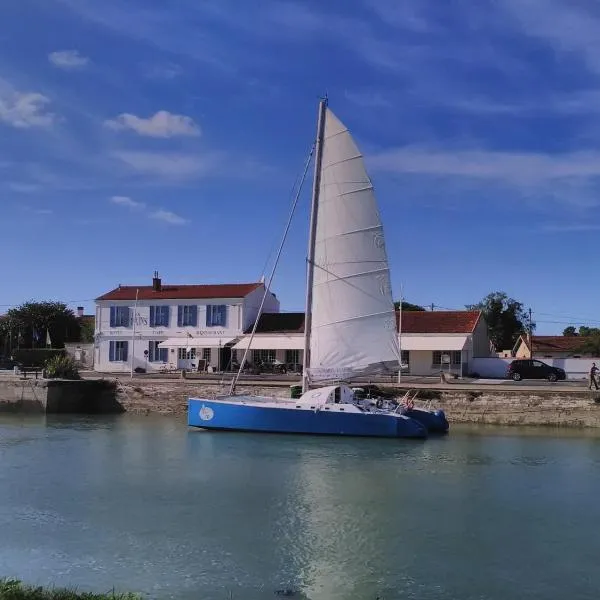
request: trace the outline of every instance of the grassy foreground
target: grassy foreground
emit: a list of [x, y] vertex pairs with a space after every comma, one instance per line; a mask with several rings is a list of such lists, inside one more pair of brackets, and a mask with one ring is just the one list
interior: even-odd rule
[[5, 579], [0, 579], [0, 600], [140, 600], [140, 596], [131, 593], [121, 594], [113, 592], [103, 594], [99, 594], [86, 592], [78, 592], [74, 590], [55, 588], [46, 589], [41, 587], [28, 586], [17, 580]]

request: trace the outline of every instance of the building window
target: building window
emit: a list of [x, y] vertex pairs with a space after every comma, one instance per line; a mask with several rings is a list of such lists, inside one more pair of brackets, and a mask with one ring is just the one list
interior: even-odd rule
[[440, 366], [442, 363], [442, 355], [450, 355], [450, 360], [452, 365], [460, 365], [462, 361], [462, 351], [452, 351], [446, 350], [444, 351], [433, 351], [433, 366]]
[[148, 352], [149, 350], [148, 360], [151, 362], [161, 362], [165, 363], [168, 362], [168, 348], [159, 348], [160, 341], [149, 341], [149, 345]]
[[300, 362], [300, 350], [296, 349], [288, 349], [285, 353], [285, 362], [288, 364], [299, 364]]
[[179, 305], [178, 308], [178, 326], [183, 327], [187, 326], [196, 327], [197, 325], [197, 305]]
[[169, 306], [150, 306], [150, 327], [169, 327]]
[[131, 312], [129, 307], [125, 306], [110, 306], [110, 327], [130, 327], [131, 319]]
[[264, 362], [266, 363], [275, 361], [276, 353], [275, 349], [263, 349], [259, 350], [253, 350], [253, 363]]
[[215, 326], [226, 327], [227, 325], [227, 305], [207, 305], [206, 310], [206, 326], [209, 327], [217, 327]]
[[402, 350], [401, 353], [401, 368], [411, 369], [410, 368], [410, 352], [406, 350]]
[[187, 360], [185, 359], [194, 360], [196, 357], [196, 348], [178, 348], [178, 359], [181, 360]]
[[211, 359], [211, 348], [203, 348], [202, 358], [209, 363]]
[[109, 362], [126, 362], [128, 354], [128, 341], [110, 341], [109, 348]]

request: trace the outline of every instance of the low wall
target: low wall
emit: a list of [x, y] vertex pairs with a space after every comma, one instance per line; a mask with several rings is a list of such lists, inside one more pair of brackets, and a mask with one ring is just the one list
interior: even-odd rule
[[[416, 402], [417, 406], [443, 409], [451, 423], [473, 423], [507, 425], [531, 425], [577, 427], [600, 427], [600, 394], [581, 390], [564, 389], [560, 391], [518, 391], [421, 389]], [[187, 410], [187, 399], [192, 396], [209, 398], [227, 391], [219, 384], [195, 383], [191, 381], [169, 382], [136, 381], [124, 380], [117, 383], [117, 399], [126, 411], [140, 413], [156, 413], [174, 415], [184, 415]], [[289, 386], [246, 386], [240, 385], [236, 391], [241, 394], [272, 395], [278, 397], [289, 397]], [[402, 395], [405, 390], [399, 387], [398, 396]]]
[[123, 412], [124, 408], [117, 402], [115, 383], [111, 381], [101, 380], [83, 380], [77, 381], [8, 378], [0, 381], [0, 412], [77, 413], [86, 414]]
[[[593, 362], [600, 365], [600, 359], [550, 358], [536, 357], [534, 354], [534, 360], [539, 360], [548, 365], [564, 369], [567, 374], [567, 379], [583, 379], [587, 378]], [[492, 357], [488, 358], [474, 358], [470, 361], [469, 368], [470, 372], [479, 374], [481, 378], [504, 378], [509, 364], [516, 359], [512, 358], [505, 358]]]
[[[110, 413], [123, 411], [146, 414], [186, 415], [188, 397], [213, 397], [224, 393], [228, 390], [218, 383], [200, 383], [189, 380], [158, 381], [129, 379], [72, 381], [52, 380], [13, 380], [0, 380], [0, 411], [30, 411], [54, 413]], [[600, 427], [600, 393], [583, 389], [539, 390], [521, 390], [463, 389], [420, 389], [416, 405], [428, 408], [442, 408], [446, 413], [450, 423], [473, 423], [507, 425], [531, 425], [573, 427]], [[236, 388], [239, 394], [267, 395], [285, 398], [291, 393], [287, 385], [240, 385]], [[406, 389], [398, 387], [398, 396], [402, 395]]]

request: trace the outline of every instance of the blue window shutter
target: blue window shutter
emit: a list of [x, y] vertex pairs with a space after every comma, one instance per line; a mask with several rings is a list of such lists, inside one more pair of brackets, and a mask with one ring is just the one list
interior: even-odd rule
[[[114, 341], [110, 341], [109, 346], [109, 360], [110, 362], [114, 362], [115, 358], [115, 343]], [[111, 310], [112, 312], [112, 308], [111, 306]]]
[[198, 307], [196, 306], [191, 306], [191, 326], [196, 327], [198, 323], [197, 316]]
[[116, 325], [116, 307], [111, 305], [110, 310], [110, 327], [115, 327]]
[[183, 306], [179, 305], [178, 308], [177, 326], [181, 327], [183, 323]]
[[221, 326], [226, 327], [227, 327], [227, 305], [222, 305], [221, 308], [222, 317], [221, 318]]
[[164, 306], [163, 309], [162, 322], [162, 326], [168, 327], [169, 325], [170, 311], [170, 307], [168, 306]]
[[154, 306], [150, 306], [149, 324], [151, 328], [156, 326], [156, 307]]
[[207, 305], [206, 308], [206, 326], [212, 326], [212, 305]]
[[122, 361], [125, 362], [128, 360], [128, 343], [126, 340], [123, 344]]

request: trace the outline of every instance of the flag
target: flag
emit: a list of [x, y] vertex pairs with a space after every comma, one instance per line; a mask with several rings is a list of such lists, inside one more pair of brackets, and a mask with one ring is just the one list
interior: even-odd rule
[[51, 340], [49, 332], [49, 329], [47, 329], [46, 334], [46, 345], [47, 347], [51, 347]]

